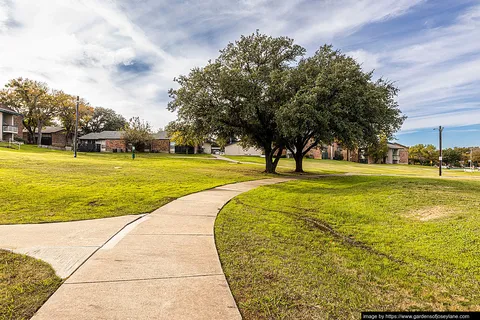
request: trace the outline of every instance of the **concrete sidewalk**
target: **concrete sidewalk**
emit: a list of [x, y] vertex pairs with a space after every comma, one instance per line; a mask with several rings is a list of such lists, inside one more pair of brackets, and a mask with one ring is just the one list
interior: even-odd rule
[[217, 213], [230, 199], [244, 192], [260, 186], [278, 183], [290, 180], [289, 178], [277, 178], [227, 185], [182, 197], [162, 207], [125, 228], [102, 247], [69, 278], [32, 318], [37, 320], [44, 319], [240, 319], [241, 317], [224, 276], [215, 246], [214, 233], [214, 224]]
[[4, 225], [0, 225], [0, 248], [10, 250], [14, 252], [28, 255], [48, 262], [54, 269], [59, 277], [64, 278], [68, 277], [86, 260], [120, 230], [133, 221], [144, 215], [129, 215], [119, 217], [69, 222], [34, 224]]

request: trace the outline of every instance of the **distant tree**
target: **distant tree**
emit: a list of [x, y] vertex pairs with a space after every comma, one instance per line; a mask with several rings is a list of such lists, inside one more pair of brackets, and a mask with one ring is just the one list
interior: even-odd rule
[[85, 133], [95, 132], [110, 131], [118, 131], [123, 129], [127, 124], [126, 119], [121, 115], [117, 113], [112, 109], [105, 108], [101, 107], [94, 108], [92, 117], [85, 121], [82, 127], [82, 131]]
[[[53, 94], [54, 101], [57, 106], [57, 117], [60, 123], [65, 130], [66, 140], [66, 144], [68, 144], [68, 141], [72, 139], [74, 133], [76, 122], [76, 97], [65, 93], [62, 91], [54, 91]], [[79, 128], [81, 128], [90, 120], [93, 115], [93, 108], [84, 99], [80, 99], [79, 104]]]
[[372, 157], [372, 158], [375, 164], [382, 160], [387, 156], [388, 152], [388, 141], [387, 137], [384, 135], [382, 136], [377, 138], [377, 140], [372, 142], [368, 145], [367, 152], [368, 156]]
[[435, 146], [430, 144], [428, 145], [418, 144], [409, 148], [409, 157], [410, 161], [414, 163], [418, 163], [422, 165], [429, 165], [436, 164], [438, 160], [439, 153]]
[[449, 148], [444, 150], [443, 150], [442, 154], [443, 158], [443, 160], [447, 165], [458, 166], [459, 166], [463, 156], [462, 151], [458, 148]]
[[28, 132], [28, 139], [30, 143], [34, 143], [35, 133], [38, 127], [38, 144], [41, 145], [42, 131], [42, 127], [50, 122], [55, 114], [56, 109], [51, 106], [51, 97], [49, 94], [49, 87], [45, 83], [23, 78], [11, 79], [6, 85], [4, 89], [0, 91], [0, 102], [12, 108], [23, 115], [23, 123], [24, 127]]
[[139, 117], [134, 117], [129, 120], [129, 122], [124, 128], [124, 132], [122, 137], [126, 142], [128, 144], [132, 144], [135, 148], [137, 150], [141, 152], [145, 150], [147, 146], [150, 146], [153, 140], [151, 127], [149, 123], [145, 121], [141, 121]]
[[296, 163], [296, 172], [303, 172], [302, 162], [305, 155], [320, 143], [331, 143], [334, 138], [338, 140], [345, 146], [351, 148], [366, 145], [378, 146], [380, 135], [389, 137], [399, 129], [405, 118], [401, 114], [395, 99], [398, 90], [392, 83], [382, 80], [372, 81], [372, 73], [365, 73], [356, 61], [329, 46], [325, 45], [319, 49], [313, 57], [302, 59], [296, 67], [291, 69], [286, 78], [286, 86], [291, 90], [290, 94], [292, 98], [280, 108], [277, 121], [283, 135], [287, 142], [287, 148], [293, 153]]
[[285, 146], [276, 121], [276, 110], [288, 101], [288, 92], [282, 80], [286, 73], [292, 66], [296, 59], [304, 54], [305, 49], [293, 43], [292, 39], [281, 37], [276, 38], [256, 33], [247, 36], [242, 36], [237, 42], [228, 44], [226, 48], [220, 51], [220, 56], [213, 62], [209, 62], [204, 68], [195, 68], [186, 76], [180, 76], [176, 81], [179, 85], [179, 89], [172, 89], [168, 92], [173, 100], [169, 103], [168, 110], [177, 112], [179, 121], [190, 124], [194, 121], [196, 128], [202, 128], [202, 132], [208, 132], [211, 136], [234, 137], [239, 138], [244, 146], [253, 146], [264, 149], [265, 155], [265, 172], [274, 173]]
[[478, 147], [473, 147], [471, 153], [472, 151], [471, 160], [472, 160], [474, 165], [477, 166], [479, 166], [480, 162], [480, 148]]
[[[170, 138], [174, 142], [178, 145], [185, 146], [189, 146], [194, 147], [194, 153], [197, 153], [198, 146], [208, 139], [208, 134], [204, 132], [202, 134], [201, 129], [195, 128], [193, 124], [188, 124], [184, 122], [176, 121], [169, 123], [166, 128]], [[188, 147], [187, 150], [188, 153]]]

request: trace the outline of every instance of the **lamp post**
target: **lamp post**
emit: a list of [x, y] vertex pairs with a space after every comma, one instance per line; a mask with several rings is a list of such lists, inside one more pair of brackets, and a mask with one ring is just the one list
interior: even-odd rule
[[[442, 134], [444, 127], [440, 126], [439, 127], [438, 129], [439, 133], [439, 176], [442, 176], [442, 164], [443, 160], [442, 155]], [[436, 128], [433, 130], [437, 130]]]
[[77, 156], [77, 152], [78, 136], [78, 127], [79, 119], [78, 121], [79, 113], [79, 96], [77, 96], [76, 105], [76, 115], [75, 120], [76, 118], [75, 127], [74, 144], [74, 158], [78, 157]]

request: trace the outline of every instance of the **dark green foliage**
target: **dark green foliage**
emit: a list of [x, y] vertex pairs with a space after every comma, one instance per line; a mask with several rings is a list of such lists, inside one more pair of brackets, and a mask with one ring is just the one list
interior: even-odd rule
[[275, 154], [279, 155], [285, 146], [276, 121], [276, 113], [279, 107], [287, 102], [289, 97], [283, 81], [286, 72], [291, 68], [291, 64], [305, 52], [304, 48], [293, 44], [293, 40], [285, 37], [274, 38], [257, 33], [247, 36], [242, 36], [240, 40], [230, 44], [224, 49], [220, 51], [220, 56], [213, 62], [209, 62], [204, 68], [194, 68], [188, 76], [181, 76], [176, 80], [181, 87], [177, 90], [171, 89], [169, 93], [173, 101], [169, 103], [169, 110], [178, 112], [178, 121], [194, 126], [197, 131], [226, 138], [233, 136], [240, 138], [244, 146], [255, 146], [261, 148], [266, 152], [266, 172], [274, 172], [279, 159]]
[[369, 144], [381, 135], [389, 137], [399, 129], [404, 120], [394, 99], [398, 90], [392, 83], [384, 80], [372, 81], [372, 73], [365, 73], [356, 61], [329, 46], [322, 46], [313, 57], [302, 59], [297, 65], [296, 60], [304, 55], [306, 49], [294, 44], [293, 40], [285, 37], [272, 38], [257, 32], [228, 45], [214, 62], [209, 62], [204, 68], [194, 68], [188, 76], [181, 76], [176, 80], [180, 85], [179, 89], [171, 89], [169, 109], [178, 112], [178, 124], [202, 136], [237, 137], [246, 146], [254, 146], [265, 150], [266, 172], [275, 172], [281, 152], [287, 147], [294, 154], [297, 164], [297, 171], [302, 171], [302, 160], [306, 153], [321, 142], [331, 142], [335, 138], [348, 147]]
[[110, 131], [115, 131], [122, 130], [127, 124], [126, 119], [121, 115], [117, 113], [112, 109], [100, 107], [96, 107], [94, 110], [93, 115], [89, 120], [85, 122], [81, 129], [85, 133], [95, 132]]

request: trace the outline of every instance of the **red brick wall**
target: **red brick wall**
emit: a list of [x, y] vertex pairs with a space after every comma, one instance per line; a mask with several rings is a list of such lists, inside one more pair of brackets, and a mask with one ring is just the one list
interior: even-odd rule
[[399, 151], [399, 158], [400, 156], [399, 164], [408, 164], [408, 155], [409, 157], [408, 149], [402, 149], [400, 150]]
[[317, 146], [313, 148], [307, 153], [307, 156], [311, 157], [315, 159], [322, 159], [322, 151], [320, 146]]
[[126, 144], [125, 140], [106, 140], [105, 147], [106, 145], [106, 151], [111, 152], [114, 150], [112, 149], [124, 149], [122, 150], [126, 151]]
[[63, 147], [67, 146], [66, 145], [66, 140], [65, 131], [61, 130], [63, 131], [56, 132], [51, 134], [52, 138], [52, 146]]
[[17, 137], [22, 138], [23, 138], [23, 127], [22, 116], [14, 116], [14, 123], [18, 128], [18, 130]]
[[166, 153], [169, 153], [170, 151], [170, 140], [164, 139], [156, 139], [152, 141], [152, 144], [151, 151]]

